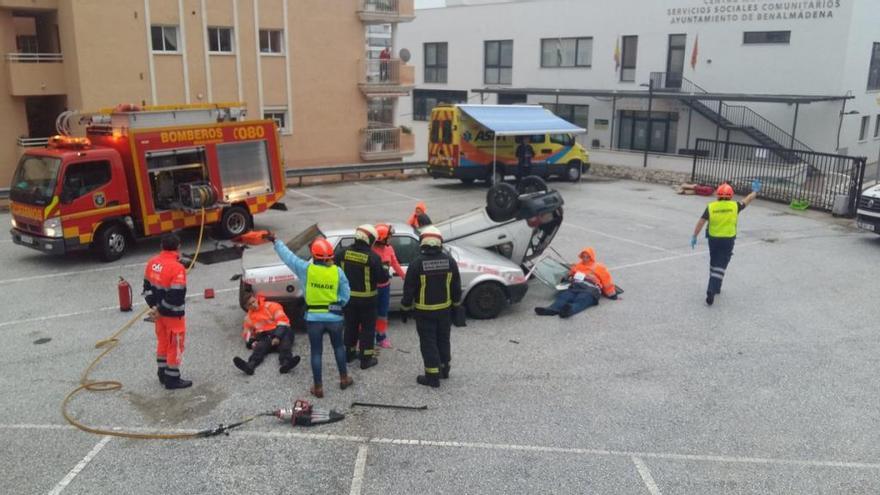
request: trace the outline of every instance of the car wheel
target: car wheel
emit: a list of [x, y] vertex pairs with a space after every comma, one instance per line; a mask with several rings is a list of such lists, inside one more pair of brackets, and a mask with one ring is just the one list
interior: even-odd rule
[[545, 181], [540, 176], [530, 175], [521, 179], [517, 187], [520, 194], [526, 194], [538, 192], [545, 192], [549, 189]]
[[576, 182], [580, 181], [582, 173], [582, 165], [580, 161], [569, 162], [565, 177], [568, 181], [572, 182]]
[[124, 254], [127, 248], [128, 240], [124, 227], [117, 223], [112, 223], [101, 228], [95, 237], [94, 243], [94, 247], [99, 257], [102, 261], [109, 262], [115, 261], [121, 258]]
[[244, 208], [240, 206], [234, 206], [224, 210], [222, 217], [218, 226], [218, 232], [222, 238], [229, 239], [239, 236], [251, 230], [252, 226], [252, 218], [249, 212]]
[[486, 209], [489, 216], [494, 222], [503, 222], [512, 219], [516, 214], [518, 207], [518, 193], [515, 187], [509, 184], [504, 183], [500, 183], [492, 186], [487, 193], [487, 204]]
[[469, 291], [465, 304], [470, 317], [476, 319], [491, 319], [497, 317], [505, 305], [507, 300], [506, 294], [504, 290], [498, 283], [490, 282], [485, 282], [478, 285]]

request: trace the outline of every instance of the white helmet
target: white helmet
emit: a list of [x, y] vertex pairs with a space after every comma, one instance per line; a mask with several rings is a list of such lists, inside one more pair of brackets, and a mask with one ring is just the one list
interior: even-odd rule
[[420, 232], [420, 245], [423, 247], [441, 247], [443, 240], [441, 231], [433, 226], [424, 226]]
[[355, 238], [364, 242], [372, 246], [375, 242], [378, 237], [377, 231], [373, 225], [369, 224], [364, 224], [357, 227], [355, 233]]

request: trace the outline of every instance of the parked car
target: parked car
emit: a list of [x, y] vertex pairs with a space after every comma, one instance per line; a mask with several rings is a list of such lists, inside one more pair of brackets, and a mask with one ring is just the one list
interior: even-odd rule
[[[517, 303], [525, 296], [528, 287], [526, 278], [518, 264], [500, 255], [480, 248], [447, 244], [443, 247], [457, 261], [461, 275], [464, 303], [469, 316], [476, 319], [494, 318], [509, 304]], [[242, 275], [240, 282], [239, 299], [243, 309], [249, 295], [256, 292], [264, 293], [268, 299], [300, 307], [303, 296], [301, 282], [286, 265], [281, 262], [271, 245], [262, 245], [245, 251], [242, 257]], [[317, 237], [323, 236], [338, 250], [354, 243], [354, 226], [337, 226], [321, 224], [314, 224], [289, 240], [286, 245], [301, 258], [310, 259], [310, 242]], [[404, 224], [393, 224], [395, 232], [391, 239], [391, 243], [404, 270], [419, 254], [419, 235], [411, 226]], [[404, 283], [399, 277], [391, 276], [391, 310], [398, 310]]]

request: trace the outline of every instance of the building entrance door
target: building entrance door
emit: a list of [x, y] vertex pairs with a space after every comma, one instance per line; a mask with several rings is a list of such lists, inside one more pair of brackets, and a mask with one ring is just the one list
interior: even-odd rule
[[668, 49], [665, 87], [676, 89], [681, 88], [684, 66], [686, 34], [670, 34], [668, 42]]

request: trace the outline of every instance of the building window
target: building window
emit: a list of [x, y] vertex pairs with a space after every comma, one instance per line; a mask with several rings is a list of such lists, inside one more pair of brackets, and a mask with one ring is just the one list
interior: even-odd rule
[[289, 132], [288, 125], [288, 112], [286, 108], [282, 107], [276, 108], [266, 108], [263, 113], [263, 118], [267, 120], [274, 120], [280, 132], [285, 133]]
[[591, 37], [551, 38], [541, 40], [541, 67], [549, 68], [556, 67], [591, 67], [592, 57], [592, 43], [593, 41]]
[[432, 109], [440, 104], [453, 104], [466, 103], [468, 96], [467, 91], [435, 90], [423, 90], [417, 89], [413, 91], [413, 120], [424, 121], [429, 120]]
[[651, 151], [663, 153], [674, 151], [676, 143], [678, 112], [651, 112], [649, 120], [648, 112], [642, 111], [619, 111], [619, 127], [618, 138], [615, 143], [618, 148], [642, 151], [647, 149]]
[[265, 54], [283, 54], [283, 38], [281, 30], [259, 30], [260, 49], [260, 53]]
[[622, 36], [622, 58], [620, 78], [621, 82], [631, 82], [635, 81], [635, 77], [637, 56], [638, 36]]
[[859, 141], [865, 141], [867, 137], [868, 130], [870, 123], [870, 116], [862, 116], [861, 123], [859, 135]]
[[424, 43], [424, 50], [425, 61], [424, 66], [424, 83], [447, 83], [447, 70], [448, 44], [444, 42], [440, 43]]
[[867, 90], [880, 90], [880, 43], [873, 43], [873, 47], [869, 69], [869, 78], [867, 88]]
[[880, 114], [878, 114], [875, 119], [874, 139], [875, 138], [880, 138]]
[[393, 127], [394, 102], [394, 98], [370, 98], [368, 101], [368, 124], [372, 127]]
[[157, 52], [178, 52], [178, 26], [159, 26], [155, 25], [151, 27], [151, 33], [152, 51]]
[[568, 122], [584, 129], [588, 129], [589, 119], [589, 105], [564, 104], [542, 103], [542, 106]]
[[743, 44], [789, 44], [791, 32], [789, 31], [759, 31], [755, 32], [744, 32], [743, 37]]
[[484, 53], [484, 84], [512, 84], [513, 40], [503, 40], [501, 41], [486, 41]]
[[39, 53], [38, 40], [37, 36], [33, 35], [17, 35], [16, 38], [16, 45], [18, 53]]
[[232, 42], [233, 38], [232, 33], [232, 28], [224, 27], [209, 27], [208, 32], [209, 52], [214, 53], [233, 53], [233, 46]]

